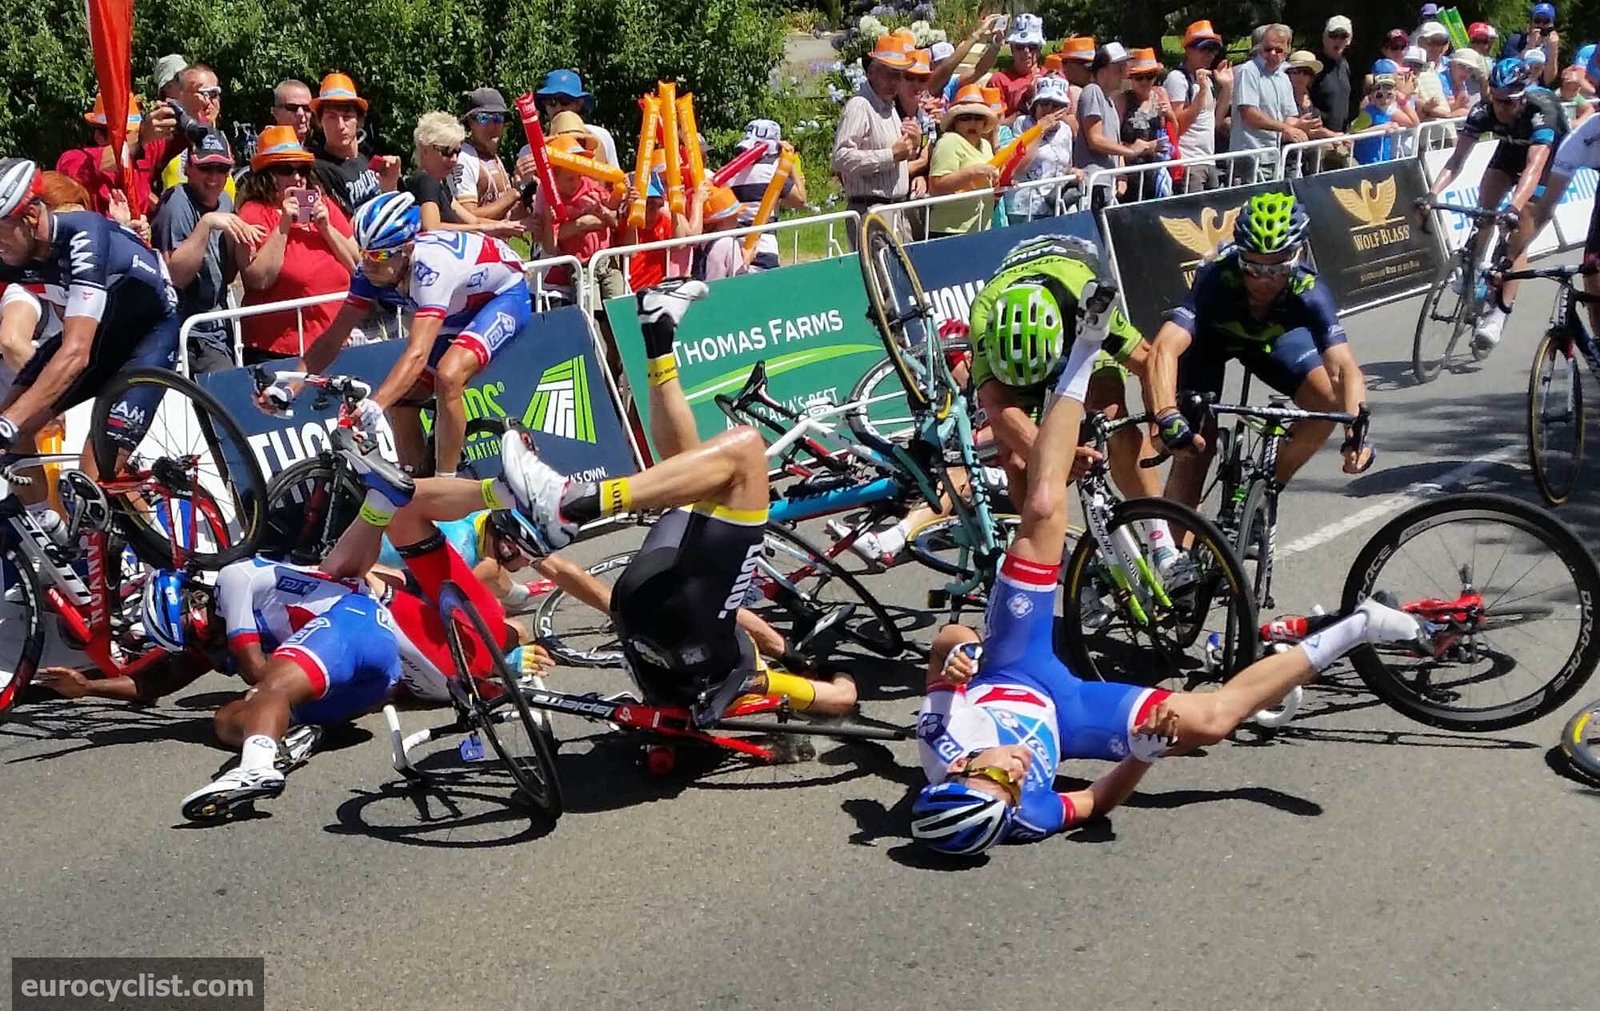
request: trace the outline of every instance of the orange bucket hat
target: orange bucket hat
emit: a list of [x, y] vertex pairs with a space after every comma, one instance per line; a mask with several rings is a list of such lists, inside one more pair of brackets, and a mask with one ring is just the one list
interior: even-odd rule
[[329, 103], [338, 104], [355, 104], [364, 114], [368, 109], [368, 102], [359, 96], [354, 82], [348, 75], [341, 72], [334, 72], [327, 75], [322, 79], [318, 95], [310, 102], [314, 114], [320, 115], [322, 105]]

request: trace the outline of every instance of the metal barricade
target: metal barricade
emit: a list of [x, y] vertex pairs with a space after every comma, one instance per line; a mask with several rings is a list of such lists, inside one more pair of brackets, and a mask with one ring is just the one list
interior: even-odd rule
[[[1354, 165], [1353, 145], [1360, 140], [1391, 136], [1395, 139], [1394, 152], [1389, 161], [1419, 156], [1420, 152], [1453, 147], [1457, 129], [1465, 117], [1455, 119], [1430, 121], [1415, 127], [1383, 126], [1356, 133], [1317, 139], [1286, 145], [1280, 150], [1280, 179], [1301, 177], [1321, 171]], [[1323, 162], [1329, 150], [1351, 144], [1351, 154], [1339, 164], [1325, 166]]]
[[977, 223], [971, 231], [989, 230], [993, 225], [995, 203], [1003, 201], [1014, 193], [1050, 189], [1058, 209], [1053, 216], [1069, 213], [1076, 208], [1081, 200], [1081, 194], [1064, 203], [1063, 197], [1071, 190], [1081, 186], [1077, 176], [1066, 175], [1013, 184], [1000, 190], [991, 187], [872, 205], [871, 210], [883, 217], [905, 241], [916, 242], [932, 238], [929, 222], [933, 216], [927, 210], [944, 205], [977, 202]]
[[[1248, 150], [1176, 159], [1160, 162], [1120, 166], [1109, 169], [1096, 168], [1090, 171], [1087, 185], [1091, 196], [1091, 205], [1097, 208], [1118, 203], [1126, 203], [1159, 198], [1156, 177], [1161, 170], [1170, 171], [1175, 168], [1206, 167], [1216, 168], [1217, 184], [1203, 189], [1221, 189], [1263, 181], [1262, 172], [1268, 172], [1267, 178], [1273, 178], [1276, 171], [1276, 159], [1268, 159], [1268, 152], [1261, 150]], [[1201, 191], [1189, 189], [1186, 181], [1174, 184], [1168, 196]], [[1121, 180], [1122, 195], [1118, 197], [1117, 192]]]

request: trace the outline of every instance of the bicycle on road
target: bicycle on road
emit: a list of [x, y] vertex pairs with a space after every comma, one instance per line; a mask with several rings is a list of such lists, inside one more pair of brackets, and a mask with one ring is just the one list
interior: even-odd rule
[[1542, 497], [1553, 506], [1566, 502], [1575, 488], [1582, 465], [1585, 440], [1585, 424], [1580, 357], [1594, 377], [1600, 378], [1600, 343], [1579, 318], [1576, 306], [1600, 303], [1600, 297], [1578, 290], [1575, 279], [1595, 273], [1596, 267], [1566, 266], [1504, 273], [1504, 279], [1550, 279], [1561, 287], [1546, 333], [1537, 346], [1528, 386], [1528, 428], [1530, 465]]
[[[1499, 211], [1426, 200], [1416, 204], [1430, 211], [1460, 215], [1471, 220], [1471, 228], [1462, 246], [1445, 260], [1432, 287], [1425, 297], [1416, 325], [1413, 347], [1413, 370], [1418, 383], [1429, 383], [1445, 368], [1450, 367], [1461, 338], [1475, 331], [1482, 307], [1490, 292], [1488, 277], [1491, 265], [1497, 263], [1515, 219]], [[1482, 230], [1491, 225], [1496, 231], [1482, 256], [1478, 251]], [[1488, 351], [1469, 340], [1472, 357], [1480, 361], [1487, 357]]]

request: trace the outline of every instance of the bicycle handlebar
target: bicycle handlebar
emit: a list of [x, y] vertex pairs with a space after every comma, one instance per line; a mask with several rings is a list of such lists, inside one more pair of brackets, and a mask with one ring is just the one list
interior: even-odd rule
[[[371, 396], [372, 387], [366, 382], [351, 376], [329, 376], [297, 370], [275, 370], [262, 366], [256, 366], [252, 371], [252, 377], [257, 393], [265, 395], [281, 409], [286, 409], [290, 401], [282, 396], [273, 396], [274, 392], [281, 393], [280, 383], [298, 383], [318, 389], [323, 395], [339, 396], [349, 407]], [[316, 407], [320, 408], [326, 405], [320, 394]]]
[[[1346, 445], [1352, 445], [1359, 450], [1365, 446], [1370, 424], [1370, 410], [1364, 402], [1355, 414], [1344, 412], [1308, 411], [1292, 407], [1262, 407], [1217, 403], [1217, 394], [1189, 392], [1179, 395], [1179, 409], [1192, 424], [1199, 426], [1210, 416], [1225, 414], [1265, 420], [1288, 421], [1318, 420], [1329, 421], [1350, 426], [1351, 433]], [[1160, 449], [1155, 455], [1140, 461], [1140, 467], [1148, 469], [1158, 466], [1173, 455], [1165, 449]], [[1140, 420], [1154, 420], [1148, 414]]]
[[1501, 280], [1519, 280], [1538, 279], [1553, 280], [1564, 285], [1570, 285], [1577, 276], [1591, 276], [1600, 272], [1600, 265], [1584, 264], [1542, 268], [1526, 268], [1521, 270], [1500, 272], [1499, 276]]
[[1421, 198], [1412, 205], [1429, 210], [1453, 213], [1472, 218], [1475, 222], [1484, 223], [1495, 221], [1507, 222], [1516, 219], [1512, 216], [1501, 211], [1473, 206], [1460, 205], [1444, 201]]

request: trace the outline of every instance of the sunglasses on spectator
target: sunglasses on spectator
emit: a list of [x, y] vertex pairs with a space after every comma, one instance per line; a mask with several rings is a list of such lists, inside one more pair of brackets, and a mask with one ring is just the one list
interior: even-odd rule
[[475, 112], [469, 117], [471, 121], [480, 124], [506, 123], [510, 120], [507, 114], [491, 112]]
[[205, 99], [214, 101], [220, 98], [223, 90], [218, 86], [209, 86], [196, 89], [196, 93], [201, 97]]
[[279, 165], [272, 166], [269, 170], [272, 175], [279, 178], [284, 178], [297, 176], [304, 177], [307, 175], [307, 170], [304, 166], [298, 165]]
[[1280, 263], [1261, 263], [1252, 261], [1248, 259], [1241, 259], [1241, 267], [1244, 274], [1248, 277], [1260, 279], [1283, 279], [1291, 276], [1297, 265], [1299, 257], [1298, 253], [1288, 260]]
[[456, 157], [461, 153], [461, 146], [428, 145], [440, 155], [446, 158]]
[[189, 166], [189, 170], [207, 174], [227, 174], [230, 170], [231, 166], [219, 164], [206, 164], [204, 165], [195, 165]]
[[306, 103], [279, 103], [276, 107], [295, 114], [308, 113], [311, 111], [311, 106]]
[[1343, 40], [1347, 40], [1351, 38], [1351, 33], [1347, 31], [1338, 30], [1326, 33], [1328, 38]]
[[368, 250], [363, 253], [363, 258], [366, 262], [376, 264], [383, 264], [398, 257], [406, 251], [409, 244], [383, 249], [376, 249]]
[[1152, 82], [1157, 79], [1159, 73], [1153, 72], [1129, 73], [1130, 80], [1139, 81]]
[[1010, 48], [1014, 50], [1025, 50], [1037, 53], [1042, 50], [1042, 46], [1038, 44], [1022, 44], [1011, 44]]
[[977, 114], [963, 114], [955, 117], [954, 123], [957, 124], [972, 122], [987, 123], [987, 117]]

